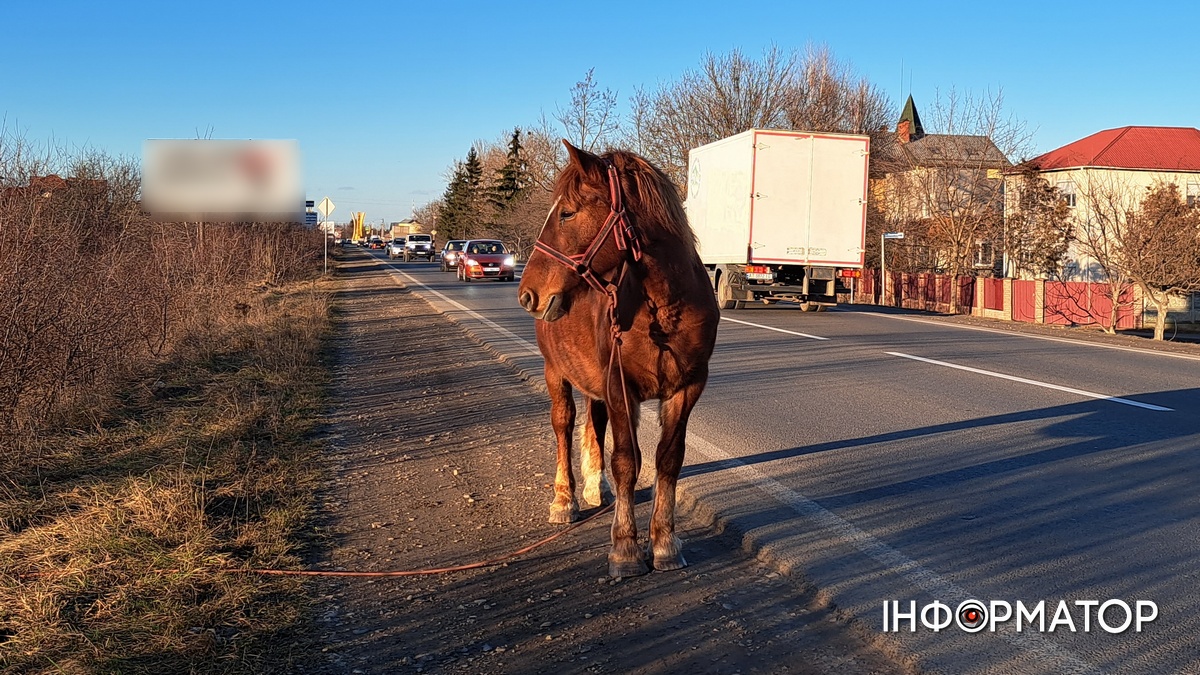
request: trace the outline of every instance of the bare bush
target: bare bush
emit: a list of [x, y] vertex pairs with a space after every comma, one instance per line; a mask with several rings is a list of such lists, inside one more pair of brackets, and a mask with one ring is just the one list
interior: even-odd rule
[[0, 174], [8, 177], [0, 193], [0, 296], [6, 299], [0, 318], [0, 462], [20, 460], [33, 446], [32, 441], [52, 423], [98, 421], [97, 412], [83, 414], [117, 387], [123, 378], [169, 355], [184, 337], [224, 313], [235, 313], [247, 288], [315, 276], [321, 259], [321, 235], [296, 225], [151, 223], [138, 205], [139, 170], [133, 161], [91, 152], [72, 158], [45, 152], [36, 157], [27, 145], [4, 137], [0, 147]]

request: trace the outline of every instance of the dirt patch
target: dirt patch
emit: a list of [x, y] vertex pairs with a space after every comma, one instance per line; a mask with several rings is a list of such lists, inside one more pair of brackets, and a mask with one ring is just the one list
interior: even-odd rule
[[[291, 660], [281, 670], [309, 673], [664, 673], [907, 673], [875, 648], [802, 580], [776, 572], [742, 549], [740, 539], [704, 523], [692, 510], [680, 508], [680, 531], [690, 568], [617, 581], [605, 576], [610, 514], [604, 514], [535, 551], [502, 564], [464, 572], [401, 578], [323, 578], [313, 583], [314, 613], [311, 636], [294, 638]], [[509, 553], [563, 530], [547, 521], [554, 465], [547, 399], [481, 348], [463, 330], [402, 287], [363, 254], [348, 254], [336, 300], [340, 318], [325, 470], [329, 478], [322, 498], [321, 551], [311, 563], [317, 568], [373, 571], [437, 568], [486, 560]], [[643, 529], [649, 517], [648, 491], [639, 492], [638, 516]]]

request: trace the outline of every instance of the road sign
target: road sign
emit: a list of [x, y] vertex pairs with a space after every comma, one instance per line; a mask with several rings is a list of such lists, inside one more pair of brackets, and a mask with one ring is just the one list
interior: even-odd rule
[[318, 211], [326, 218], [335, 210], [335, 205], [328, 197], [324, 197], [317, 206]]
[[316, 212], [306, 212], [305, 215], [305, 225], [316, 225], [318, 221]]
[[315, 204], [314, 200], [306, 200], [305, 203], [305, 207], [308, 208], [312, 208], [316, 205]]
[[893, 232], [891, 233], [883, 233], [883, 239], [904, 239], [906, 235], [902, 232]]

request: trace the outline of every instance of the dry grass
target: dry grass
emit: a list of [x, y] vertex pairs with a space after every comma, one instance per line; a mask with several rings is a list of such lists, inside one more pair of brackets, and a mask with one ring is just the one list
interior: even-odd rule
[[154, 373], [128, 380], [114, 394], [90, 399], [79, 429], [42, 434], [30, 460], [0, 478], [0, 671], [23, 673], [257, 672], [264, 669], [263, 655], [269, 636], [294, 624], [303, 610], [297, 581], [218, 572], [230, 568], [295, 566], [315, 480], [309, 434], [320, 407], [325, 373], [318, 359], [329, 324], [329, 297], [319, 284], [308, 282], [257, 290], [239, 303], [216, 303], [204, 322], [198, 322]]

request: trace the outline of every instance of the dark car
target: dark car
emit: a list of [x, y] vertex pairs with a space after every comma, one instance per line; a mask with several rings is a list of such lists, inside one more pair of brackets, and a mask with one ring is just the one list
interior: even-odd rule
[[468, 282], [474, 279], [493, 278], [503, 281], [515, 281], [515, 260], [513, 255], [505, 249], [504, 244], [498, 240], [481, 240], [466, 241], [456, 270], [458, 278]]
[[445, 244], [441, 252], [441, 271], [445, 272], [456, 268], [458, 264], [458, 259], [467, 240], [448, 240]]

